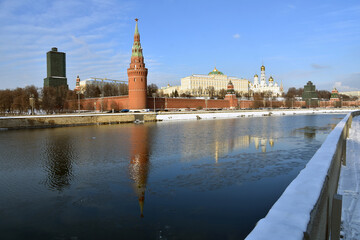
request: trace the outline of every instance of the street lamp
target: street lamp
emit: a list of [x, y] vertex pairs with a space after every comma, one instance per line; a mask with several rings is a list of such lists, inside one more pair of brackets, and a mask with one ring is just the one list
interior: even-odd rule
[[80, 91], [77, 91], [78, 99], [78, 112], [80, 115]]
[[35, 104], [34, 94], [30, 94], [29, 102], [31, 107], [31, 115], [34, 115], [34, 102]]
[[154, 100], [154, 113], [155, 111], [155, 101], [156, 93], [152, 93], [152, 96]]
[[104, 94], [102, 93], [100, 94], [101, 98], [101, 112], [103, 112], [103, 98]]

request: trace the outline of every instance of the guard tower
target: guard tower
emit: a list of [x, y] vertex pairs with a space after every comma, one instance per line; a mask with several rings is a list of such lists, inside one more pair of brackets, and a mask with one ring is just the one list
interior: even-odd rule
[[64, 52], [58, 52], [58, 48], [54, 47], [50, 50], [52, 51], [47, 52], [47, 76], [44, 80], [44, 87], [54, 87], [65, 86], [68, 88], [67, 80], [66, 75], [66, 57]]
[[128, 78], [129, 100], [129, 109], [145, 109], [147, 106], [147, 94], [146, 96], [147, 88], [147, 78], [148, 70], [145, 66], [143, 54], [142, 49], [140, 42], [140, 35], [138, 29], [138, 19], [135, 19], [136, 23], [135, 28], [134, 41], [132, 49], [132, 53], [130, 66], [127, 70]]

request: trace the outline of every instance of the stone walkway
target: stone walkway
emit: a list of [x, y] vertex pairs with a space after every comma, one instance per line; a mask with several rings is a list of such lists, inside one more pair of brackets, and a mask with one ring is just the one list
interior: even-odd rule
[[343, 196], [342, 211], [342, 220], [341, 233], [342, 239], [350, 240], [360, 239], [360, 196], [359, 192], [360, 188], [360, 116], [353, 118], [352, 125], [349, 132], [349, 137], [347, 141], [346, 158], [346, 166], [342, 166], [341, 171], [338, 190], [338, 193]]

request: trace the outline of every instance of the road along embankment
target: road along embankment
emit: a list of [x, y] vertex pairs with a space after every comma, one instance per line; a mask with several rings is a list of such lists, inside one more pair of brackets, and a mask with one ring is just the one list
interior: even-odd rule
[[352, 122], [352, 118], [360, 114], [360, 111], [355, 111], [350, 113], [341, 121], [337, 125], [328, 136], [322, 145], [300, 173], [289, 185], [281, 196], [275, 203], [264, 218], [259, 221], [251, 233], [247, 236], [246, 240], [279, 239], [295, 240], [306, 239], [330, 239], [339, 239], [340, 224], [339, 211], [341, 199], [337, 193], [337, 189], [341, 166], [346, 160], [346, 142]]
[[0, 117], [0, 130], [32, 128], [40, 128], [61, 127], [70, 126], [93, 125], [109, 124], [130, 123], [137, 121], [145, 122], [156, 121], [156, 115], [152, 113], [126, 113], [122, 114], [121, 113], [117, 114], [92, 114], [54, 115], [32, 116], [6, 117]]

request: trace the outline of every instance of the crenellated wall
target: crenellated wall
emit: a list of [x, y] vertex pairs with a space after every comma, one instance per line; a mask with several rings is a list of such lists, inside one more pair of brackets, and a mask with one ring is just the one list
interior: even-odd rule
[[[220, 108], [224, 109], [235, 108], [245, 109], [252, 108], [279, 108], [283, 107], [304, 108], [306, 107], [306, 101], [295, 101], [287, 103], [284, 101], [243, 100], [237, 99], [222, 99], [224, 100], [216, 99], [209, 99], [177, 98], [165, 98], [155, 97], [155, 109], [181, 109], [185, 108], [196, 109], [216, 109]], [[101, 110], [101, 102], [103, 102], [103, 111], [129, 109], [129, 103], [128, 96], [117, 96], [113, 97], [104, 97], [101, 101], [101, 98], [97, 98], [81, 99], [81, 110]], [[360, 106], [360, 101], [319, 101], [319, 105], [323, 108], [346, 107]], [[150, 97], [147, 97], [147, 109], [154, 109], [154, 98]], [[77, 101], [69, 101], [67, 106], [72, 106], [73, 109], [77, 109]]]

